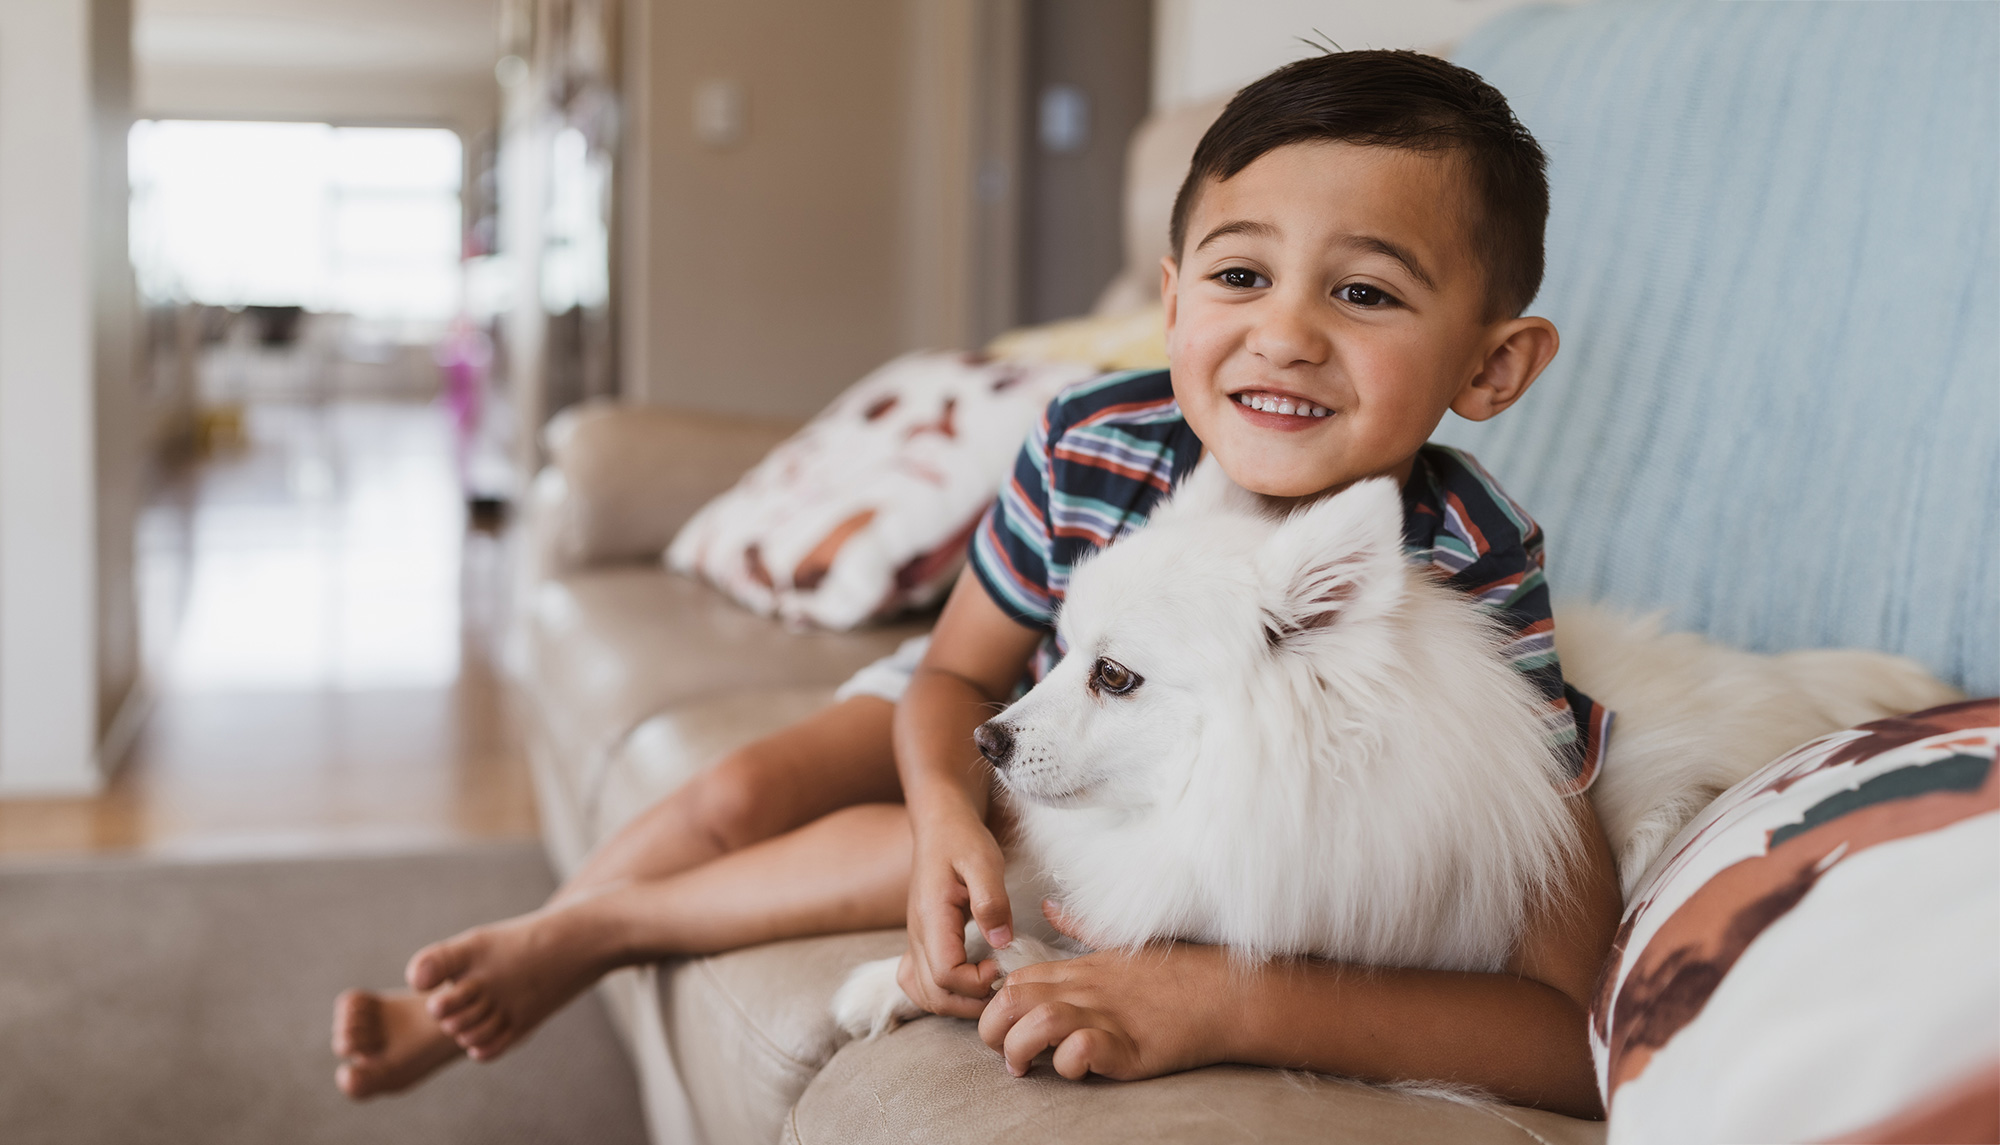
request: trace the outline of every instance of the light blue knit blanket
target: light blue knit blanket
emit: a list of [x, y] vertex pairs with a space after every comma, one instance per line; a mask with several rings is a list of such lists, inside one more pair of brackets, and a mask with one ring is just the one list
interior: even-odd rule
[[1562, 330], [1563, 351], [1521, 406], [1482, 426], [1449, 417], [1438, 439], [1471, 449], [1548, 529], [1551, 579], [1558, 595], [1668, 611], [1673, 622], [1755, 650], [1861, 645], [1909, 654], [1973, 694], [2000, 694], [2000, 155], [2000, 5], [1985, 3], [1739, 3], [1692, 0], [1603, 0], [1578, 8], [1534, 8], [1505, 16], [1464, 45], [1457, 58], [1497, 85], [1550, 154], [1553, 199], [1546, 284], [1534, 307]]

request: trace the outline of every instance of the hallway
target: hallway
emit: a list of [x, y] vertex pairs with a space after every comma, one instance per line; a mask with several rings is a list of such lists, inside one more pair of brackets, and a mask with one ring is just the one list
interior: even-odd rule
[[449, 422], [442, 408], [415, 403], [345, 402], [322, 405], [267, 403], [249, 407], [245, 440], [167, 477], [141, 523], [139, 573], [150, 710], [108, 790], [98, 798], [0, 802], [0, 852], [162, 851], [209, 854], [299, 853], [533, 837], [535, 814], [524, 746], [510, 716], [500, 665], [510, 576], [508, 536], [469, 527], [457, 482]]

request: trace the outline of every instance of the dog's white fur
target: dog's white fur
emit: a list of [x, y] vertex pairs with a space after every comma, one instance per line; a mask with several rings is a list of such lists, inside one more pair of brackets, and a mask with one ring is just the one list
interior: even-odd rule
[[1659, 617], [1629, 618], [1589, 605], [1557, 609], [1556, 644], [1565, 677], [1616, 713], [1604, 768], [1591, 790], [1592, 801], [1617, 858], [1622, 892], [1629, 898], [1655, 859], [1681, 828], [1721, 792], [1805, 740], [1863, 722], [1956, 701], [1965, 697], [1909, 659], [1861, 650], [1812, 650], [1765, 656], [1722, 647], [1690, 633], [1662, 633]]
[[[1531, 905], [1554, 890], [1575, 851], [1559, 761], [1547, 745], [1547, 703], [1501, 654], [1505, 636], [1481, 605], [1407, 563], [1399, 493], [1389, 480], [1367, 481], [1280, 518], [1209, 462], [1146, 525], [1075, 569], [1058, 625], [1068, 652], [1059, 666], [995, 721], [1010, 731], [1014, 749], [997, 772], [1020, 826], [1008, 849], [1008, 881], [1018, 939], [999, 955], [1003, 971], [1075, 952], [1041, 920], [1040, 900], [1053, 895], [1096, 947], [1136, 946], [1165, 936], [1221, 945], [1248, 959], [1300, 954], [1374, 965], [1491, 971], [1505, 963]], [[1629, 892], [1660, 849], [1712, 795], [1800, 741], [1865, 719], [1945, 702], [1957, 695], [1908, 661], [1863, 651], [1754, 656], [1591, 608], [1563, 610], [1555, 628], [1565, 676], [1619, 714], [1603, 773], [1591, 791]], [[834, 999], [835, 1018], [850, 1033], [876, 1033], [919, 1012], [897, 988], [895, 958], [860, 966]], [[1123, 696], [1092, 683], [1102, 657], [1143, 679]]]

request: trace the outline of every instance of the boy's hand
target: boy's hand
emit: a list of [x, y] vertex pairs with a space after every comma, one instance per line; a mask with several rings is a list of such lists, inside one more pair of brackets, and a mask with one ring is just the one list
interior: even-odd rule
[[909, 948], [899, 967], [898, 979], [905, 995], [925, 1010], [948, 1016], [974, 1018], [985, 1008], [999, 971], [994, 959], [967, 964], [963, 929], [969, 912], [992, 946], [1003, 947], [1012, 940], [1010, 909], [1004, 883], [1004, 860], [999, 844], [983, 822], [969, 812], [934, 817], [916, 833], [908, 914]]
[[[1134, 953], [1116, 950], [1098, 951], [1068, 960], [1037, 964], [1012, 972], [979, 1019], [981, 1038], [1004, 1056], [1011, 1074], [1022, 1077], [1040, 1052], [1053, 1048], [1055, 1070], [1074, 1081], [1093, 1073], [1119, 1080], [1136, 1080], [1189, 1069], [1223, 1060], [1225, 995], [1230, 972], [1222, 948], [1180, 943], [1161, 943]], [[1051, 922], [1065, 933], [1072, 933], [1066, 918], [1045, 907]]]
[[897, 764], [914, 837], [908, 913], [909, 948], [899, 967], [899, 983], [908, 998], [933, 1013], [975, 1018], [984, 1007], [999, 971], [995, 962], [966, 965], [963, 928], [969, 914], [996, 948], [1012, 940], [1001, 849], [986, 822], [993, 774], [974, 744], [974, 730], [1008, 698], [1041, 637], [1037, 630], [1019, 624], [995, 604], [969, 567], [959, 580], [934, 627], [929, 648], [898, 705], [894, 730]]

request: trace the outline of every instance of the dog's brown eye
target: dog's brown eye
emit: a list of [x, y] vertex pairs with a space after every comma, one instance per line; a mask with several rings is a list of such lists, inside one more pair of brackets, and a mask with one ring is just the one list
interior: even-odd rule
[[1120, 664], [1108, 658], [1099, 658], [1094, 667], [1092, 679], [1095, 688], [1106, 693], [1121, 695], [1131, 692], [1142, 682], [1142, 678]]

